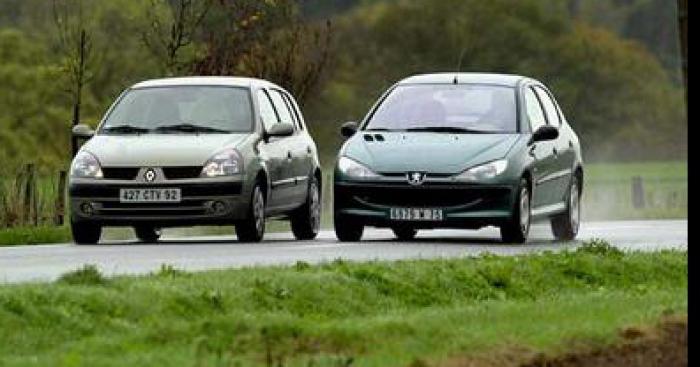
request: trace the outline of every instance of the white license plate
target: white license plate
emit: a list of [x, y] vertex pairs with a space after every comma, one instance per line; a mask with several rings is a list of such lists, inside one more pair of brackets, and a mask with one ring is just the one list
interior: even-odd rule
[[120, 202], [125, 203], [177, 203], [181, 201], [181, 190], [178, 188], [168, 188], [162, 189], [148, 188], [138, 189], [120, 189]]
[[400, 221], [443, 221], [443, 213], [442, 209], [420, 208], [391, 208], [390, 213], [390, 219]]

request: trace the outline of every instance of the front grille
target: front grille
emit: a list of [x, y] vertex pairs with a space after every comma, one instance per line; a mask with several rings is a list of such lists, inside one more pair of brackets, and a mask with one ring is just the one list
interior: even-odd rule
[[242, 186], [241, 182], [229, 182], [225, 183], [188, 184], [178, 185], [159, 185], [155, 184], [146, 186], [144, 185], [132, 186], [134, 185], [125, 186], [116, 184], [104, 185], [96, 185], [88, 184], [82, 185], [78, 184], [70, 186], [70, 194], [72, 197], [85, 198], [119, 198], [119, 192], [121, 188], [140, 188], [144, 187], [155, 188], [180, 188], [183, 199], [199, 197], [208, 197], [233, 196], [241, 194]]
[[180, 203], [121, 203], [117, 201], [110, 201], [100, 202], [100, 206], [96, 213], [104, 217], [181, 217], [203, 215], [207, 213], [207, 206], [205, 200], [185, 200]]
[[104, 167], [102, 170], [105, 179], [122, 180], [133, 180], [137, 175], [139, 171], [139, 168], [125, 167]]
[[165, 176], [168, 180], [187, 179], [198, 178], [202, 170], [202, 166], [184, 166], [182, 167], [163, 167], [163, 171]]
[[464, 187], [441, 185], [410, 186], [406, 184], [400, 185], [371, 185], [348, 188], [347, 194], [362, 203], [391, 207], [452, 207], [482, 205], [508, 199], [510, 192], [509, 188]]

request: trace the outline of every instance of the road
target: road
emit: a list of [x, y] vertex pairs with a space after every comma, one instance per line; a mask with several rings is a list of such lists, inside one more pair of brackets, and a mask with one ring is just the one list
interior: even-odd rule
[[162, 242], [157, 244], [143, 244], [130, 241], [114, 241], [92, 246], [80, 246], [65, 244], [10, 247], [0, 248], [0, 282], [9, 283], [53, 280], [65, 272], [76, 269], [85, 264], [95, 264], [107, 275], [142, 274], [157, 270], [163, 263], [189, 271], [260, 265], [292, 264], [300, 260], [312, 263], [331, 261], [338, 258], [354, 261], [371, 260], [392, 260], [412, 258], [432, 258], [465, 256], [488, 252], [500, 255], [510, 255], [549, 250], [555, 251], [575, 247], [583, 240], [594, 238], [603, 238], [624, 249], [647, 251], [672, 248], [686, 249], [688, 241], [687, 220], [657, 220], [651, 221], [621, 221], [584, 223], [579, 234], [579, 241], [564, 243], [554, 241], [547, 225], [537, 225], [533, 227], [529, 243], [525, 245], [507, 245], [498, 243], [498, 231], [492, 227], [477, 231], [437, 230], [421, 232], [416, 240], [411, 242], [396, 242], [389, 230], [367, 229], [361, 243], [341, 243], [336, 240], [332, 231], [323, 231], [316, 241], [293, 241], [290, 233], [268, 234], [262, 244], [242, 244], [235, 242], [235, 237], [208, 237], [168, 238], [167, 233]]

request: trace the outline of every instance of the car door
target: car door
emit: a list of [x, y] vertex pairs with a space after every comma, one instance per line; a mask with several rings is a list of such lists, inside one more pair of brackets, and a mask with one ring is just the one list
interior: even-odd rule
[[[553, 153], [554, 149], [554, 145], [552, 141], [540, 141], [532, 144], [529, 149], [529, 153], [534, 160], [532, 173], [533, 177], [532, 208], [538, 208], [543, 207], [551, 204], [553, 200], [552, 192], [553, 186], [550, 176], [556, 169]], [[543, 107], [532, 86], [526, 86], [524, 89], [524, 95], [526, 114], [528, 118], [532, 132], [536, 131], [538, 128], [547, 124], [546, 116]]]
[[538, 85], [534, 87], [543, 105], [547, 119], [549, 124], [558, 128], [559, 132], [558, 138], [552, 141], [554, 157], [553, 157], [554, 171], [550, 178], [552, 181], [552, 189], [551, 194], [553, 203], [564, 202], [567, 198], [575, 156], [573, 145], [570, 135], [562, 123], [562, 118], [555, 102], [550, 92], [542, 86]]
[[[287, 138], [273, 137], [268, 137], [262, 141], [259, 147], [261, 157], [267, 166], [270, 183], [270, 191], [267, 206], [269, 211], [273, 211], [287, 206], [292, 195], [292, 190], [294, 183], [294, 175], [289, 165], [290, 156], [288, 146]], [[259, 89], [256, 96], [259, 108], [260, 117], [262, 121], [263, 128], [266, 132], [275, 124], [280, 122], [279, 115], [274, 106], [268, 92], [264, 89]]]
[[309, 171], [305, 169], [304, 161], [305, 159], [305, 153], [303, 143], [303, 136], [293, 116], [294, 115], [283, 95], [284, 92], [278, 89], [270, 89], [269, 93], [276, 110], [278, 111], [281, 122], [289, 124], [293, 126], [295, 131], [293, 135], [285, 139], [288, 157], [287, 163], [291, 172], [291, 176], [294, 180], [293, 185], [290, 186], [290, 200], [295, 203], [302, 203], [306, 199], [308, 184]]
[[[295, 148], [295, 159], [298, 165], [299, 179], [308, 180], [317, 165], [316, 150], [316, 145], [306, 129], [304, 120], [298, 105], [292, 96], [288, 93], [281, 91], [284, 98], [292, 114], [296, 127], [299, 132], [296, 137]], [[304, 200], [306, 197], [307, 187], [304, 187]]]

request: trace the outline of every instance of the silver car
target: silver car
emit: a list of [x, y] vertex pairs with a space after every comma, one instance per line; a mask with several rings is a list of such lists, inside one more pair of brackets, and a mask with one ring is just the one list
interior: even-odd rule
[[296, 239], [314, 239], [319, 230], [321, 214], [321, 174], [316, 145], [307, 131], [302, 114], [294, 98], [282, 88], [272, 83], [258, 79], [223, 77], [189, 77], [153, 80], [136, 84], [123, 92], [107, 112], [95, 132], [85, 125], [76, 125], [72, 131], [75, 136], [89, 140], [84, 144], [72, 162], [69, 187], [72, 232], [76, 244], [93, 244], [98, 242], [105, 226], [128, 226], [134, 228], [138, 238], [145, 242], [158, 241], [162, 227], [202, 225], [235, 225], [239, 241], [256, 242], [263, 238], [266, 217], [289, 218]]

